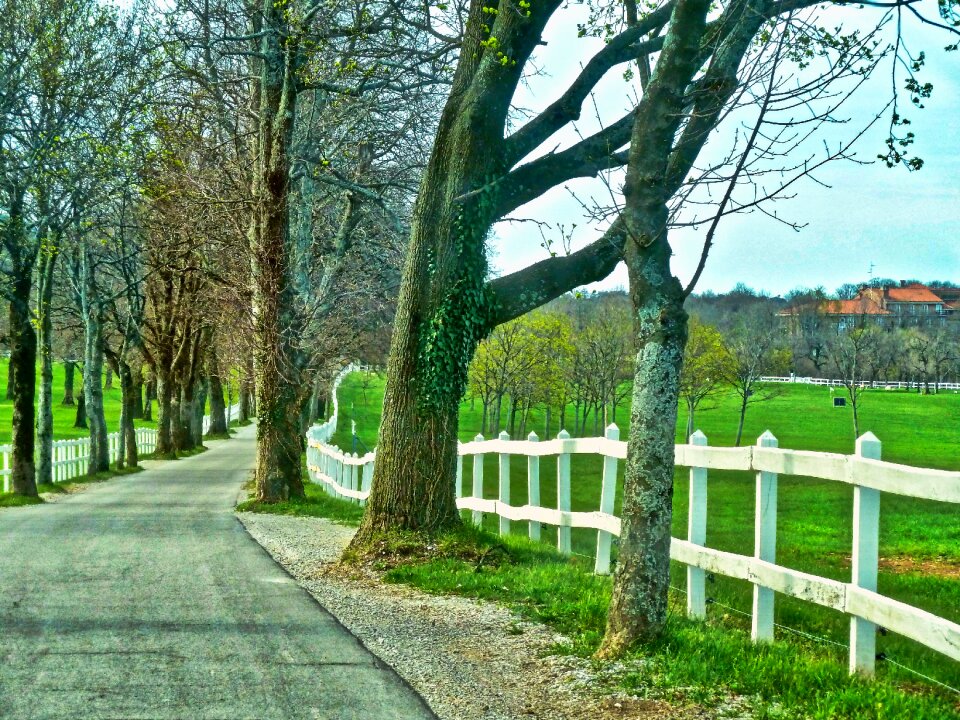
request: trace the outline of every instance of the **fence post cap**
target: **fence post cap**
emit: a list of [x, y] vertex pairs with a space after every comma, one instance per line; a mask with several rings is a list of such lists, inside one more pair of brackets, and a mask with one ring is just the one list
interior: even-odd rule
[[535, 442], [539, 441], [539, 438], [537, 434], [533, 431], [531, 431], [528, 436], [527, 439], [529, 441]]
[[571, 437], [569, 433], [564, 429], [561, 429], [557, 436], [558, 439], [568, 439]]
[[504, 430], [505, 431], [501, 431], [498, 437], [501, 440], [506, 441], [510, 440], [510, 436], [508, 432]]
[[707, 437], [701, 430], [697, 429], [690, 435], [689, 440], [689, 444], [694, 445], [707, 445], [708, 443]]
[[856, 454], [871, 459], [880, 459], [882, 443], [872, 432], [868, 431], [856, 439]]
[[768, 429], [757, 439], [757, 446], [762, 447], [778, 447], [778, 440]]
[[473, 441], [480, 442], [484, 441], [484, 438], [482, 434], [478, 433], [475, 437]]
[[618, 440], [620, 435], [620, 431], [618, 426], [614, 423], [612, 423], [606, 427], [605, 432], [605, 437], [609, 439]]

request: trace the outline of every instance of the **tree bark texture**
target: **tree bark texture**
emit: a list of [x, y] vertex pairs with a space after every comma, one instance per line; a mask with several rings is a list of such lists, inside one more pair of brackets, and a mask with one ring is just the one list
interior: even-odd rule
[[675, 434], [683, 357], [687, 336], [687, 316], [683, 308], [684, 288], [670, 272], [671, 249], [666, 235], [669, 215], [667, 203], [674, 191], [670, 163], [675, 155], [673, 145], [683, 114], [686, 89], [700, 64], [701, 45], [709, 4], [708, 0], [679, 0], [674, 8], [667, 37], [654, 74], [639, 105], [631, 139], [622, 216], [628, 233], [623, 257], [627, 266], [637, 342], [630, 427], [624, 485], [620, 547], [605, 635], [598, 655], [614, 658], [637, 643], [652, 640], [661, 634], [666, 624], [669, 581]]
[[72, 360], [64, 360], [64, 396], [60, 404], [67, 406], [75, 406], [75, 383], [76, 363]]
[[14, 283], [9, 314], [9, 330], [11, 354], [9, 363], [11, 379], [9, 387], [13, 406], [12, 431], [11, 486], [13, 492], [20, 495], [37, 496], [34, 460], [35, 442], [34, 437], [37, 339], [29, 307], [31, 287], [31, 279], [29, 274], [25, 277], [17, 277]]
[[54, 270], [59, 252], [55, 237], [53, 242], [43, 249], [40, 256], [38, 298], [38, 318], [41, 372], [41, 382], [38, 406], [37, 429], [37, 441], [39, 446], [37, 451], [36, 484], [49, 484], [53, 482], [53, 363], [51, 307], [52, 303]]
[[77, 399], [75, 419], [73, 427], [86, 429], [88, 426], [87, 421], [86, 410], [85, 393], [81, 392]]
[[174, 452], [173, 433], [174, 410], [173, 405], [173, 385], [166, 377], [160, 376], [157, 381], [157, 440], [156, 453], [161, 456], [168, 456]]
[[207, 369], [208, 373], [207, 384], [209, 389], [210, 407], [210, 424], [208, 434], [216, 436], [228, 434], [226, 415], [226, 403], [224, 397], [224, 388], [220, 376], [219, 364], [217, 358], [215, 345], [211, 343], [211, 350], [207, 357]]
[[255, 349], [254, 354], [258, 448], [256, 474], [257, 498], [266, 503], [304, 495], [300, 461], [303, 443], [299, 430], [303, 395], [301, 360], [297, 346], [303, 323], [296, 306], [296, 283], [290, 223], [290, 154], [297, 100], [296, 77], [300, 49], [290, 33], [284, 9], [270, 0], [264, 0], [261, 15], [264, 29], [260, 44], [260, 80], [257, 86], [260, 116], [253, 184], [255, 204], [250, 230], [251, 261], [252, 265]]
[[132, 417], [135, 419], [144, 419], [144, 400], [143, 400], [145, 385], [143, 379], [142, 371], [138, 365], [136, 369], [131, 369], [133, 386], [132, 393], [133, 402], [132, 411]]
[[142, 416], [145, 421], [153, 421], [152, 403], [156, 398], [156, 381], [149, 381], [144, 384], [144, 403]]
[[88, 462], [88, 474], [92, 476], [97, 473], [109, 470], [110, 459], [102, 387], [104, 364], [103, 337], [103, 323], [102, 312], [94, 280], [89, 249], [83, 248], [81, 259], [81, 279], [82, 287], [80, 295], [84, 326], [84, 386], [85, 408], [90, 440], [90, 454]]
[[125, 466], [135, 468], [138, 464], [138, 454], [134, 416], [136, 386], [133, 377], [133, 373], [129, 364], [122, 356], [118, 362], [118, 368], [117, 373], [119, 377], [121, 390], [120, 445], [118, 455], [117, 466], [119, 470]]

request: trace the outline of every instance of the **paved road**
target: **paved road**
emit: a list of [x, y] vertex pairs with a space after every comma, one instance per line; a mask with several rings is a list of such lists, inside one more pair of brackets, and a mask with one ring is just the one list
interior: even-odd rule
[[174, 718], [186, 720], [304, 719], [315, 720], [422, 720], [434, 717], [418, 696], [321, 608], [248, 536], [231, 511], [241, 483], [248, 478], [254, 459], [253, 429], [245, 428], [231, 441], [211, 442], [208, 453], [175, 462], [155, 463], [145, 472], [98, 486], [56, 504], [0, 511], [0, 717], [5, 720]]

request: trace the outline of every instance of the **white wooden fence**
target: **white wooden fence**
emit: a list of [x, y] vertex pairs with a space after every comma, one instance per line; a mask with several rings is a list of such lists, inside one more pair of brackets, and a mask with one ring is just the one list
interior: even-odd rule
[[[672, 538], [671, 558], [687, 565], [687, 611], [693, 618], [706, 616], [705, 573], [715, 573], [754, 583], [752, 638], [759, 643], [773, 639], [775, 593], [781, 593], [843, 612], [850, 616], [850, 671], [872, 675], [875, 662], [875, 635], [879, 625], [960, 661], [960, 625], [877, 593], [878, 543], [880, 492], [960, 504], [960, 473], [911, 467], [880, 461], [881, 443], [870, 432], [859, 438], [854, 455], [778, 449], [776, 438], [766, 431], [753, 447], [708, 447], [706, 437], [698, 431], [688, 443], [675, 446], [676, 465], [690, 468], [688, 538]], [[621, 520], [613, 514], [617, 485], [617, 464], [626, 457], [627, 447], [613, 424], [602, 438], [572, 438], [563, 430], [555, 440], [540, 442], [534, 432], [524, 441], [512, 441], [505, 432], [495, 440], [477, 439], [460, 444], [456, 483], [457, 507], [472, 511], [473, 521], [479, 525], [485, 512], [499, 516], [500, 533], [509, 533], [513, 522], [526, 522], [529, 536], [539, 540], [543, 524], [556, 526], [558, 551], [571, 553], [570, 527], [597, 530], [595, 572], [606, 573], [610, 570], [612, 538], [620, 536]], [[776, 564], [777, 479], [779, 474], [816, 478], [850, 484], [854, 492], [852, 566], [850, 583], [827, 579]], [[712, 469], [756, 472], [755, 544], [753, 557], [706, 547], [708, 470]], [[307, 462], [310, 478], [336, 496], [364, 504], [369, 494], [376, 454], [347, 454], [328, 443], [337, 421], [335, 403], [332, 420], [307, 432]], [[600, 506], [595, 512], [571, 511], [571, 455], [593, 454], [604, 458]], [[557, 458], [557, 508], [540, 506], [540, 462], [543, 457]], [[527, 504], [511, 505], [510, 464], [513, 456], [527, 459]], [[483, 455], [498, 454], [498, 498], [483, 498]], [[463, 460], [472, 456], [472, 488], [463, 488]]]
[[350, 373], [369, 370], [369, 366], [361, 365], [357, 363], [352, 363], [345, 367], [335, 376], [330, 395], [332, 406], [332, 412], [330, 417], [324, 424], [314, 425], [309, 429], [307, 434], [308, 438], [316, 442], [328, 443], [336, 432], [337, 428], [339, 407], [337, 391], [343, 379]]
[[[864, 381], [857, 382], [858, 387], [891, 390], [916, 390], [928, 387], [937, 390], [960, 390], [960, 382], [940, 382], [930, 381], [925, 383], [918, 381]], [[846, 381], [838, 379], [792, 376], [763, 376], [759, 378], [760, 382], [777, 383], [791, 383], [838, 387], [846, 386]]]
[[[81, 438], [54, 441], [52, 466], [54, 483], [60, 483], [86, 474], [90, 453], [90, 438]], [[155, 451], [157, 440], [157, 430], [152, 428], [136, 428], [135, 432], [138, 454], [148, 454]], [[3, 479], [3, 492], [10, 492], [11, 461], [12, 445], [1, 445], [0, 450], [2, 457], [2, 469], [0, 475]], [[110, 461], [114, 463], [120, 459], [120, 432], [107, 435]], [[227, 425], [229, 426], [231, 416], [239, 413], [239, 403], [226, 408]], [[204, 435], [209, 431], [210, 415], [204, 415], [202, 422], [202, 428]]]

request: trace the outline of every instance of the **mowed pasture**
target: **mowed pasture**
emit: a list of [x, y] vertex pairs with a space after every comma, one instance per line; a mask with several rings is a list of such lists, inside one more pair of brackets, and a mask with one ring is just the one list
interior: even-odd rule
[[[73, 427], [76, 417], [76, 406], [60, 405], [64, 395], [64, 367], [62, 363], [53, 363], [53, 394], [54, 440], [88, 437], [88, 429]], [[6, 399], [8, 372], [8, 360], [3, 357], [0, 361], [0, 444], [10, 443], [11, 436], [12, 412], [12, 401]], [[121, 408], [121, 393], [119, 379], [115, 375], [112, 389], [104, 389], [104, 408], [108, 431], [113, 432], [118, 431]], [[74, 386], [75, 399], [83, 393], [82, 376], [79, 370], [75, 373]], [[136, 427], [155, 427], [155, 423], [139, 419], [135, 421]], [[38, 366], [37, 375], [37, 396], [39, 397], [40, 372]]]
[[[955, 621], [960, 621], [960, 510], [958, 506], [882, 494], [881, 505], [879, 592]], [[780, 476], [777, 557], [780, 564], [833, 579], [849, 581], [852, 534], [852, 487], [843, 484], [800, 477]], [[872, 390], [862, 397], [861, 431], [871, 431], [883, 442], [883, 460], [923, 467], [960, 471], [960, 395], [952, 392], [926, 396], [914, 393]], [[851, 454], [855, 450], [850, 408], [834, 408], [829, 388], [786, 384], [776, 398], [750, 407], [745, 424], [744, 442], [752, 442], [768, 428], [778, 439], [779, 447]], [[751, 473], [713, 471], [709, 472], [707, 546], [747, 555], [753, 555], [754, 477]], [[359, 441], [370, 450], [376, 446], [384, 383], [378, 377], [364, 389], [357, 374], [348, 376], [340, 388], [340, 421], [335, 441], [343, 450], [354, 451], [350, 420], [356, 420]], [[783, 627], [835, 641], [838, 661], [845, 661], [849, 622], [843, 614], [778, 595], [775, 621]], [[878, 636], [877, 649], [889, 659], [928, 674], [953, 687], [960, 687], [960, 665], [911, 641], [891, 634]], [[751, 584], [718, 576], [708, 581], [709, 613], [739, 627], [750, 629]], [[710, 403], [713, 409], [698, 412], [696, 425], [713, 445], [733, 445], [739, 411], [734, 396], [722, 393]], [[572, 509], [578, 512], [598, 509], [602, 458], [576, 455], [572, 458]], [[688, 470], [676, 469], [673, 533], [680, 538], [686, 535]], [[556, 462], [550, 457], [541, 459], [541, 505], [556, 507]], [[511, 461], [511, 496], [514, 506], [527, 502], [526, 460], [518, 456]], [[460, 408], [460, 439], [467, 442], [480, 430], [481, 408], [466, 401]], [[574, 561], [594, 553], [596, 532], [573, 530]], [[489, 454], [484, 461], [484, 497], [497, 497], [498, 458]], [[624, 440], [628, 435], [629, 405], [617, 409], [617, 422]], [[672, 584], [681, 591], [685, 583], [684, 566], [674, 563]], [[542, 436], [543, 415], [535, 410], [527, 427]], [[465, 493], [471, 488], [472, 458], [466, 458], [463, 472]], [[877, 671], [910, 677], [892, 664], [880, 662]], [[677, 425], [677, 442], [682, 442], [687, 420], [681, 410]], [[542, 538], [549, 543], [556, 535], [552, 528], [544, 527]], [[496, 531], [498, 518], [486, 517], [485, 528]], [[526, 533], [524, 523], [513, 523], [513, 532]], [[677, 592], [676, 612], [683, 612], [682, 596]], [[615, 513], [619, 514], [621, 498], [618, 493]]]

